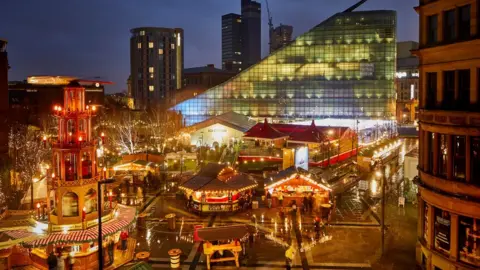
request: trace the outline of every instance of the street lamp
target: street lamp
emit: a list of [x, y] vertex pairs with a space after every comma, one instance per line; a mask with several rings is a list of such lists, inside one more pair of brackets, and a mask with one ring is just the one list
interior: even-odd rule
[[113, 183], [115, 180], [111, 178], [109, 179], [99, 180], [97, 183], [97, 197], [98, 209], [97, 207], [98, 215], [98, 263], [99, 261], [98, 269], [101, 270], [105, 267], [103, 265], [104, 257], [103, 259], [102, 232], [102, 201], [103, 194], [101, 191], [102, 185], [105, 184]]
[[108, 196], [109, 194], [109, 201], [110, 209], [112, 209], [112, 198], [113, 194], [111, 190], [110, 189]]

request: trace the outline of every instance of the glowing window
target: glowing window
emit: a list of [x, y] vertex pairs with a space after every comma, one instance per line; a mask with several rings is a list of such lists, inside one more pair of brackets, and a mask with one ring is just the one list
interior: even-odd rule
[[158, 53], [159, 55], [163, 55], [163, 49], [158, 49]]
[[175, 49], [175, 44], [173, 43], [172, 42], [171, 47], [172, 50]]
[[153, 85], [149, 85], [149, 91], [154, 91], [154, 86]]
[[140, 36], [144, 36], [145, 35], [145, 31], [141, 30], [143, 31], [140, 31]]
[[149, 42], [149, 48], [153, 48], [154, 47], [154, 43], [153, 42]]
[[154, 67], [149, 67], [149, 72], [152, 73], [154, 72]]
[[142, 48], [140, 41], [138, 44], [137, 42], [137, 48], [140, 49]]

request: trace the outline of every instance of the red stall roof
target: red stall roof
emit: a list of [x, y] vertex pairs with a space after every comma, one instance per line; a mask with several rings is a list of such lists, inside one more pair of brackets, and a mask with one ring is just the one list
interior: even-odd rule
[[247, 138], [271, 139], [273, 139], [288, 138], [288, 135], [283, 133], [272, 127], [272, 125], [268, 123], [267, 119], [265, 119], [264, 123], [261, 123], [257, 124], [245, 133], [244, 137]]

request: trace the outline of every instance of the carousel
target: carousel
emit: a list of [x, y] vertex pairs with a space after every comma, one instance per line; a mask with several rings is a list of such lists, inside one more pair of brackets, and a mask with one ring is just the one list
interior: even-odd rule
[[[50, 142], [52, 146], [52, 165], [46, 174], [47, 187], [44, 196], [47, 206], [43, 208], [39, 202], [36, 209], [24, 211], [6, 211], [0, 217], [1, 239], [8, 239], [0, 243], [0, 249], [10, 267], [28, 264], [40, 269], [48, 269], [47, 258], [52, 252], [60, 255], [64, 258], [69, 258], [75, 269], [98, 269], [99, 261], [98, 247], [99, 231], [98, 219], [102, 224], [101, 236], [103, 241], [102, 247], [105, 247], [108, 241], [118, 242], [120, 233], [130, 227], [135, 219], [136, 209], [106, 201], [109, 185], [99, 185], [99, 181], [106, 178], [106, 168], [101, 168], [97, 166], [96, 150], [98, 141], [91, 132], [91, 121], [96, 112], [96, 106], [85, 105], [85, 89], [77, 82], [73, 82], [64, 88], [64, 106], [54, 105], [54, 115], [58, 121], [58, 136]], [[43, 137], [44, 143], [47, 144], [47, 138]]]
[[300, 168], [296, 168], [292, 166], [275, 174], [268, 176], [265, 180], [265, 194], [270, 193], [272, 201], [272, 207], [285, 207], [291, 205], [295, 201], [297, 205], [301, 205], [306, 197], [313, 199], [313, 206], [316, 211], [322, 211], [322, 209], [331, 209], [331, 189], [318, 181], [313, 179], [311, 174], [307, 171]]
[[184, 191], [186, 197], [189, 203], [189, 208], [196, 213], [236, 212], [242, 208], [242, 202], [246, 202], [246, 198], [257, 185], [256, 181], [246, 174], [240, 173], [231, 167], [225, 165], [209, 163], [197, 174], [185, 181], [179, 188]]

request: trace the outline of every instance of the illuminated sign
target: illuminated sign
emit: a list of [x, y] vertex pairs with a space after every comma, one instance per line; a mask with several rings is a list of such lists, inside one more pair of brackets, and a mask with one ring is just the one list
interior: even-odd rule
[[295, 167], [297, 168], [301, 168], [307, 170], [308, 170], [308, 147], [302, 147], [295, 149]]
[[412, 73], [412, 77], [419, 77], [419, 73]]
[[410, 89], [410, 99], [414, 99], [414, 84], [411, 84]]
[[227, 130], [225, 129], [220, 129], [222, 128], [218, 129], [209, 129], [208, 132], [227, 132]]
[[407, 77], [407, 73], [405, 72], [396, 72], [396, 78], [402, 78]]

